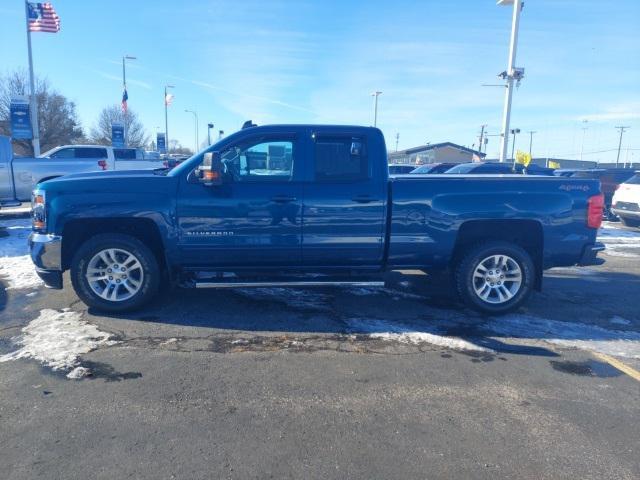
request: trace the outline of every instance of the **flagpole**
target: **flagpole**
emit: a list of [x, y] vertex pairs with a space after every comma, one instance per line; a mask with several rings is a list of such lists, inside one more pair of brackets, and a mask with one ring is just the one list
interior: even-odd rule
[[40, 147], [39, 128], [37, 107], [34, 77], [31, 41], [31, 37], [29, 27], [29, 9], [28, 0], [25, 0], [26, 29], [28, 45], [28, 54], [30, 83], [30, 102], [31, 118], [33, 134], [32, 144], [35, 158], [40, 155]]

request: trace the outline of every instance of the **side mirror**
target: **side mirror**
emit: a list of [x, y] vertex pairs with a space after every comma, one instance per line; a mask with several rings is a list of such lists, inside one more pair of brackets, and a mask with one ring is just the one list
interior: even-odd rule
[[223, 167], [220, 152], [218, 151], [204, 153], [203, 163], [196, 169], [196, 175], [200, 182], [201, 183], [206, 186], [217, 186], [222, 184], [222, 173]]

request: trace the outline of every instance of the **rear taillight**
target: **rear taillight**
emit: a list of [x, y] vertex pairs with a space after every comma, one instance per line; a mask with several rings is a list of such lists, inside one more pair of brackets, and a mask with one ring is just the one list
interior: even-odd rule
[[601, 226], [604, 210], [604, 194], [597, 194], [599, 195], [591, 196], [588, 200], [587, 223], [588, 227], [597, 229]]
[[101, 167], [102, 171], [107, 170], [107, 161], [105, 160], [100, 160], [97, 162], [99, 167]]

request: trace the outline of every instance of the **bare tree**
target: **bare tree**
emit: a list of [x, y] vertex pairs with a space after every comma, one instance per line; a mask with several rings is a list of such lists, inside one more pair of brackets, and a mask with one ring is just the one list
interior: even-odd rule
[[[98, 144], [107, 145], [111, 145], [111, 129], [112, 123], [124, 123], [125, 118], [120, 105], [116, 104], [111, 106], [103, 108], [99, 115], [97, 122], [91, 130], [90, 137], [90, 142]], [[132, 147], [143, 147], [148, 143], [149, 138], [142, 124], [138, 119], [137, 114], [129, 108], [126, 118], [127, 144]]]
[[[52, 89], [46, 79], [37, 78], [35, 87], [41, 148], [43, 152], [60, 145], [77, 143], [85, 139], [76, 112], [74, 103], [58, 92]], [[29, 92], [29, 82], [28, 75], [25, 71], [19, 70], [0, 77], [0, 134], [11, 136], [10, 117], [10, 103], [12, 98], [18, 96], [27, 96]], [[28, 155], [33, 155], [32, 143], [28, 140], [14, 140], [14, 148], [17, 154]]]

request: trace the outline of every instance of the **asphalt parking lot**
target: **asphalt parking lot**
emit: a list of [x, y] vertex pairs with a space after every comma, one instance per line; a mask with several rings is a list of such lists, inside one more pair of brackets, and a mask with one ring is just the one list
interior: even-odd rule
[[108, 317], [87, 309], [73, 293], [67, 274], [64, 291], [45, 290], [27, 268], [26, 247], [27, 219], [6, 216], [0, 218], [0, 461], [3, 479], [172, 478], [527, 478], [640, 479], [640, 307], [640, 231], [606, 223], [601, 237], [608, 245], [604, 266], [554, 269], [545, 274], [544, 288], [519, 313], [497, 318], [482, 317], [457, 305], [445, 280], [412, 271], [391, 273], [385, 289], [333, 289], [183, 290], [167, 291], [148, 309], [132, 314]]

